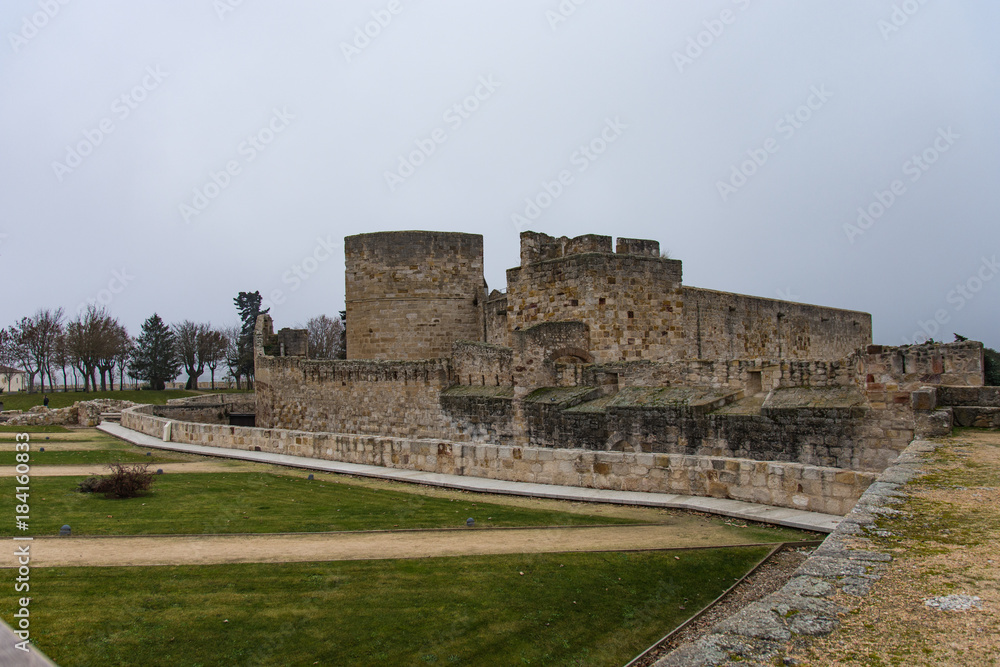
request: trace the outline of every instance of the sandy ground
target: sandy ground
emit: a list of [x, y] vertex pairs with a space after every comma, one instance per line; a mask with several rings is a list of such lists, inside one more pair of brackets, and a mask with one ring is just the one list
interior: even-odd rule
[[[161, 469], [166, 473], [177, 473], [234, 472], [255, 471], [259, 469], [251, 465], [242, 466], [220, 461], [197, 461], [193, 462], [150, 464], [150, 471]], [[83, 465], [67, 465], [31, 466], [29, 474], [33, 477], [79, 476], [104, 474], [108, 472], [105, 464], [85, 464]], [[0, 478], [17, 475], [15, 466], [0, 466]]]
[[[616, 551], [704, 546], [704, 540], [679, 534], [674, 530], [659, 526], [617, 526], [611, 527], [434, 530], [265, 535], [80, 538], [37, 538], [31, 542], [31, 563], [33, 567], [88, 566], [194, 565], [225, 563], [330, 561], [526, 553]], [[8, 555], [2, 565], [11, 568], [14, 564]]]

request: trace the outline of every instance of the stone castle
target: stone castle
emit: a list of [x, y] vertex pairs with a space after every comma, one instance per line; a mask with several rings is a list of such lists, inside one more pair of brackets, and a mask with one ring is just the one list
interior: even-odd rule
[[521, 233], [520, 266], [507, 270], [507, 289], [489, 291], [483, 276], [483, 237], [474, 234], [409, 231], [355, 235], [345, 239], [347, 360], [310, 360], [305, 330], [274, 330], [270, 315], [259, 317], [255, 339], [256, 424], [275, 451], [360, 463], [533, 482], [729, 498], [844, 515], [868, 485], [916, 435], [946, 432], [954, 420], [996, 420], [992, 399], [975, 393], [983, 384], [983, 347], [973, 342], [892, 348], [873, 346], [870, 314], [689, 287], [682, 283], [682, 262], [662, 256], [657, 241], [590, 235], [562, 239], [535, 232]]

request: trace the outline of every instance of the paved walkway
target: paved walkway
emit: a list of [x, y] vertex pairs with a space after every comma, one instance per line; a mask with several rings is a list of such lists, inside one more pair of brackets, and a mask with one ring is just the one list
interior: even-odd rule
[[733, 500], [673, 494], [634, 492], [508, 481], [468, 476], [434, 473], [339, 462], [297, 456], [168, 442], [123, 427], [119, 424], [104, 422], [97, 429], [142, 447], [161, 449], [280, 465], [319, 471], [378, 478], [486, 493], [525, 496], [583, 502], [594, 502], [691, 510], [825, 533], [831, 533], [842, 520], [840, 516], [757, 504]]
[[231, 563], [302, 562], [468, 556], [478, 555], [680, 549], [723, 546], [743, 546], [738, 543], [718, 545], [703, 535], [681, 535], [671, 526], [626, 526], [416, 530], [326, 533], [239, 535], [210, 535], [107, 537], [35, 538], [32, 544], [32, 567], [201, 565]]

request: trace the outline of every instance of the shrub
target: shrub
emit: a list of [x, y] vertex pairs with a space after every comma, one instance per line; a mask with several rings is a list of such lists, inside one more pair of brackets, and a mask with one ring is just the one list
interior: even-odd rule
[[78, 491], [85, 493], [102, 493], [108, 498], [131, 498], [140, 496], [150, 488], [154, 479], [154, 475], [148, 471], [148, 464], [138, 464], [128, 465], [120, 463], [109, 463], [110, 474], [99, 477], [95, 476], [89, 477], [78, 483]]
[[989, 348], [984, 348], [984, 366], [985, 384], [988, 386], [1000, 386], [1000, 353], [993, 349]]
[[81, 493], [89, 493], [100, 492], [99, 486], [103, 483], [103, 478], [99, 476], [90, 476], [79, 482], [77, 491]]

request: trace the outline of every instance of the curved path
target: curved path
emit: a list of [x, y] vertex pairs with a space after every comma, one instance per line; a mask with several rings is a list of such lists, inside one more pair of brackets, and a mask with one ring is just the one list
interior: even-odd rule
[[[192, 535], [188, 536], [35, 538], [31, 543], [31, 562], [33, 567], [192, 565], [231, 563], [302, 562], [321, 561], [389, 559], [502, 554], [619, 551], [728, 546], [715, 544], [705, 536], [697, 537], [681, 535], [667, 526], [637, 526], [420, 530], [262, 535]], [[13, 561], [7, 557], [1, 566], [14, 567]]]

